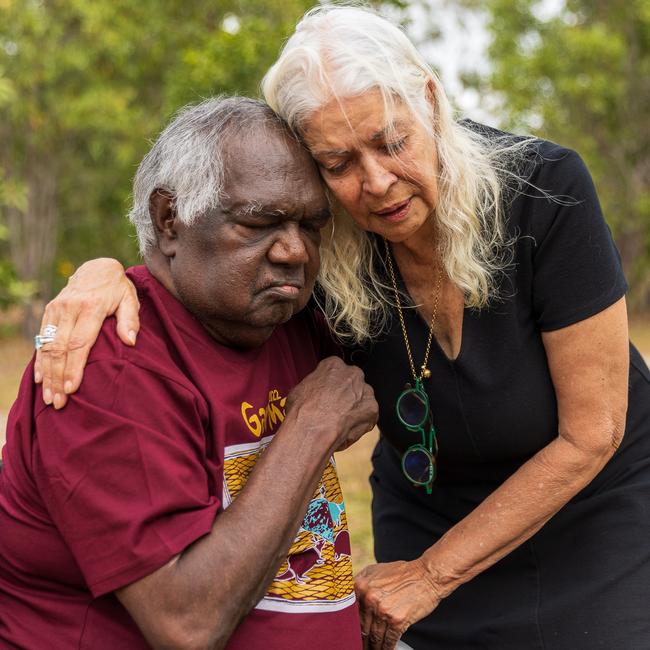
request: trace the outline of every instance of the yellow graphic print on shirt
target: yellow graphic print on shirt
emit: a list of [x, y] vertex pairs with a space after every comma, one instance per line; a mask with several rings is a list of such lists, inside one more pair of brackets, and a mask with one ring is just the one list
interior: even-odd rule
[[242, 416], [248, 428], [255, 436], [259, 437], [268, 432], [272, 432], [284, 420], [285, 414], [286, 397], [281, 396], [277, 388], [269, 391], [267, 404], [256, 409], [253, 405], [246, 401], [242, 402], [241, 407]]
[[[265, 597], [258, 603], [257, 608], [275, 611], [302, 613], [313, 611], [336, 611], [350, 605], [354, 600], [353, 580], [346, 515], [334, 460], [330, 459], [311, 501], [304, 519], [287, 557], [281, 566]], [[268, 436], [255, 443], [229, 446], [225, 449], [224, 468], [224, 508], [231, 503], [245, 484], [251, 471], [263, 450], [271, 441], [274, 436]]]

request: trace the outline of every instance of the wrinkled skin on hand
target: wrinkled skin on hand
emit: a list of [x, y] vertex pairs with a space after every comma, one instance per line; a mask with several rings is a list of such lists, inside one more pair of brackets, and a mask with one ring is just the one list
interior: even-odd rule
[[134, 345], [139, 326], [139, 303], [135, 287], [126, 276], [122, 265], [116, 260], [105, 258], [87, 262], [79, 268], [59, 295], [47, 305], [42, 319], [41, 332], [47, 323], [58, 327], [54, 342], [45, 345], [37, 352], [35, 367], [35, 381], [43, 384], [43, 400], [58, 409], [65, 405], [68, 395], [75, 392], [81, 383], [88, 356], [106, 317], [115, 314], [117, 319], [117, 334], [126, 345]]
[[373, 390], [365, 381], [363, 372], [357, 367], [347, 365], [339, 357], [330, 357], [321, 361], [315, 370], [302, 380], [289, 394], [286, 407], [287, 415], [297, 418], [306, 431], [318, 430], [320, 435], [333, 437], [330, 453], [346, 449], [375, 426], [378, 416], [378, 407]]
[[406, 632], [409, 626], [431, 613], [437, 606], [441, 600], [421, 558], [411, 562], [401, 561], [371, 565], [363, 569], [355, 578], [355, 590], [360, 609], [362, 633], [364, 642], [364, 650], [393, 650], [402, 634]]

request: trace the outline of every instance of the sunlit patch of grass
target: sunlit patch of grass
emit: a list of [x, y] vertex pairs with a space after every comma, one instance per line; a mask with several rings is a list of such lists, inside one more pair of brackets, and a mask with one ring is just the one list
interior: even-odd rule
[[629, 327], [630, 331], [630, 339], [643, 355], [648, 359], [650, 359], [650, 314], [642, 317], [634, 317], [630, 319]]
[[374, 562], [372, 528], [370, 510], [371, 495], [368, 480], [371, 470], [370, 456], [379, 436], [376, 429], [366, 435], [358, 442], [347, 450], [336, 454], [336, 461], [339, 475], [342, 485], [351, 540], [353, 565], [355, 572]]
[[19, 384], [25, 368], [29, 362], [33, 353], [33, 347], [32, 343], [18, 336], [13, 336], [9, 338], [0, 338], [0, 411], [7, 411], [16, 398]]
[[0, 448], [5, 442], [6, 414], [16, 398], [20, 381], [24, 371], [33, 353], [33, 345], [28, 341], [18, 336], [13, 336], [6, 338], [0, 338]]

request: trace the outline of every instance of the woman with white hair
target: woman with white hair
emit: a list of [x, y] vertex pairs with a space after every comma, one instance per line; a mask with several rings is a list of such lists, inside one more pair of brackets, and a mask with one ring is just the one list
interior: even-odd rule
[[[550, 142], [513, 136], [467, 121], [455, 121], [440, 82], [401, 30], [370, 10], [326, 5], [306, 13], [263, 82], [264, 97], [312, 152], [333, 200], [334, 218], [323, 237], [317, 299], [351, 362], [362, 366], [379, 402], [381, 438], [373, 455], [373, 521], [377, 562], [357, 574], [356, 585], [367, 648], [393, 648], [401, 635], [414, 648], [570, 649], [647, 647], [650, 631], [647, 604], [650, 580], [650, 373], [636, 350], [628, 345], [624, 276], [588, 172], [576, 153]], [[50, 304], [43, 322], [61, 324], [61, 341], [68, 341], [79, 303], [90, 301], [96, 311], [112, 311], [123, 299], [119, 321], [123, 332], [137, 328], [129, 286], [105, 262], [84, 268], [63, 301]], [[61, 378], [69, 379], [66, 394], [75, 390], [94, 321], [86, 315], [74, 335], [80, 350], [63, 373], [64, 360], [43, 359], [50, 397], [59, 408], [65, 401]], [[95, 275], [100, 268], [107, 279], [98, 290]]]

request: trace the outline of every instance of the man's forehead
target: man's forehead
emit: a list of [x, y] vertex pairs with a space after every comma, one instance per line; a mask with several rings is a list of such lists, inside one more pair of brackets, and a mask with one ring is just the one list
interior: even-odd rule
[[256, 137], [245, 136], [228, 146], [224, 160], [225, 168], [223, 205], [231, 209], [257, 211], [263, 207], [268, 211], [300, 212], [307, 208], [314, 209], [314, 204], [326, 204], [325, 192], [315, 164], [306, 150], [296, 141], [275, 128], [266, 132], [258, 133]]
[[286, 170], [299, 169], [311, 158], [306, 149], [291, 136], [273, 125], [264, 129], [263, 125], [257, 125], [250, 131], [241, 133], [226, 143], [223, 154], [226, 168], [226, 176], [233, 180], [266, 170], [270, 172]]

